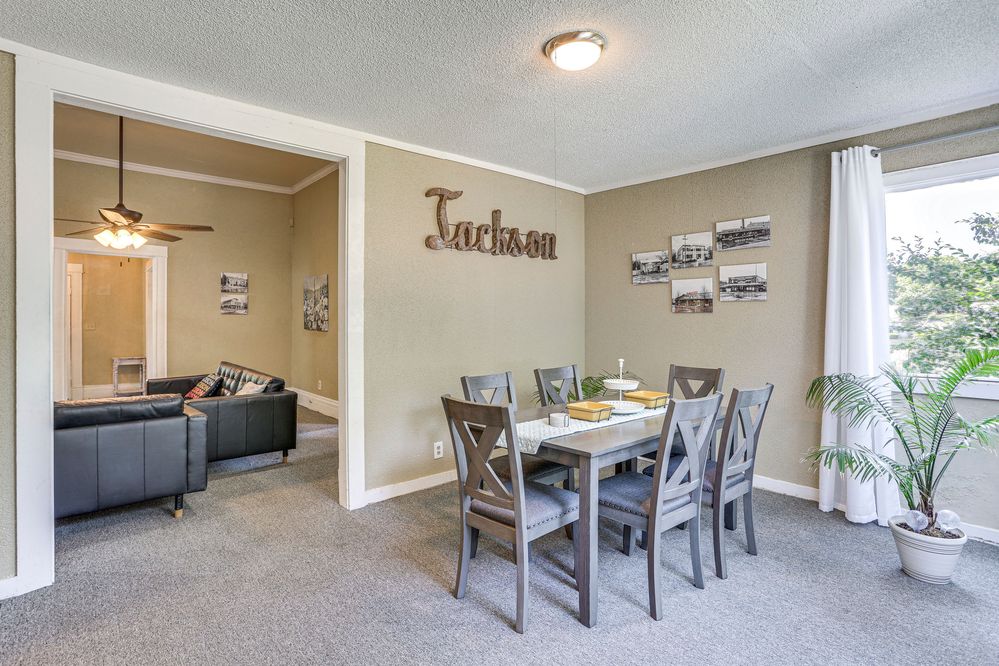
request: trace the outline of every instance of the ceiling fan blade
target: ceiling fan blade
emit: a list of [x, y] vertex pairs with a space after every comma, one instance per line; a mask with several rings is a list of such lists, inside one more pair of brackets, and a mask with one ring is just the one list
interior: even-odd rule
[[67, 234], [65, 236], [73, 236], [93, 234], [99, 231], [108, 228], [101, 225], [101, 227], [95, 227], [88, 229]]
[[188, 231], [204, 231], [209, 232], [214, 231], [213, 227], [204, 225], [167, 224], [145, 223], [140, 223], [140, 225], [150, 229], [163, 230]]
[[182, 240], [180, 237], [165, 233], [149, 229], [143, 229], [138, 231], [139, 234], [146, 237], [159, 240], [171, 242]]
[[69, 218], [63, 218], [55, 217], [54, 220], [59, 221], [71, 222], [89, 224], [93, 225], [94, 224], [101, 224], [101, 221], [89, 220], [84, 220]]

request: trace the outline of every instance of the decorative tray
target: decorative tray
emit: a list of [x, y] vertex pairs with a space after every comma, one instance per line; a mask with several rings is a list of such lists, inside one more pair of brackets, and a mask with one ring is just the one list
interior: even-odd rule
[[614, 378], [608, 378], [603, 380], [603, 384], [605, 389], [613, 391], [631, 391], [637, 389], [640, 383], [638, 380]]
[[611, 406], [613, 414], [632, 414], [640, 412], [646, 409], [646, 405], [638, 402], [626, 401], [602, 401], [602, 404]]
[[581, 402], [570, 403], [566, 406], [569, 416], [575, 419], [594, 422], [609, 419], [612, 413], [613, 407], [607, 403], [599, 402], [586, 401]]
[[627, 400], [644, 404], [646, 408], [653, 409], [666, 406], [669, 395], [668, 393], [645, 390], [641, 391], [633, 391], [625, 393], [624, 396]]

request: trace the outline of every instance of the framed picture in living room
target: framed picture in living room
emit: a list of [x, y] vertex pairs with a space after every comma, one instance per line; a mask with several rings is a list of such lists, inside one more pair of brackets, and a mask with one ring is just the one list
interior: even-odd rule
[[304, 326], [305, 330], [328, 332], [329, 328], [329, 307], [328, 274], [312, 276], [305, 276], [304, 281], [303, 293], [304, 319]]

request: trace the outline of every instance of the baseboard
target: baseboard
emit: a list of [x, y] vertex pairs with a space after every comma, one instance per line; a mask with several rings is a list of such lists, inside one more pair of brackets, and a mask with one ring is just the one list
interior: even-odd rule
[[[104, 385], [85, 385], [74, 390], [74, 392], [82, 388], [82, 395], [81, 399], [92, 399], [113, 397], [114, 391], [113, 383]], [[137, 392], [143, 390], [142, 385], [138, 383], [132, 383], [128, 384], [120, 384], [119, 389], [126, 392]]]
[[445, 484], [456, 480], [457, 475], [454, 469], [395, 484], [388, 485], [368, 490], [366, 494], [367, 502], [370, 504]]
[[297, 388], [293, 388], [289, 387], [288, 390], [295, 392], [298, 396], [297, 401], [299, 405], [334, 419], [339, 419], [339, 405], [337, 400], [332, 399]]

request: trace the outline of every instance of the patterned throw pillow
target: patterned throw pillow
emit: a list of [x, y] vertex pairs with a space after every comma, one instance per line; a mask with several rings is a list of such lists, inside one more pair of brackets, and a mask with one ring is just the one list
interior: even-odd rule
[[198, 382], [198, 384], [185, 395], [185, 399], [195, 399], [211, 397], [217, 392], [222, 383], [222, 377], [216, 374], [209, 374]]
[[263, 393], [266, 387], [266, 384], [259, 384], [252, 382], [246, 382], [236, 393], [236, 395], [245, 395]]

